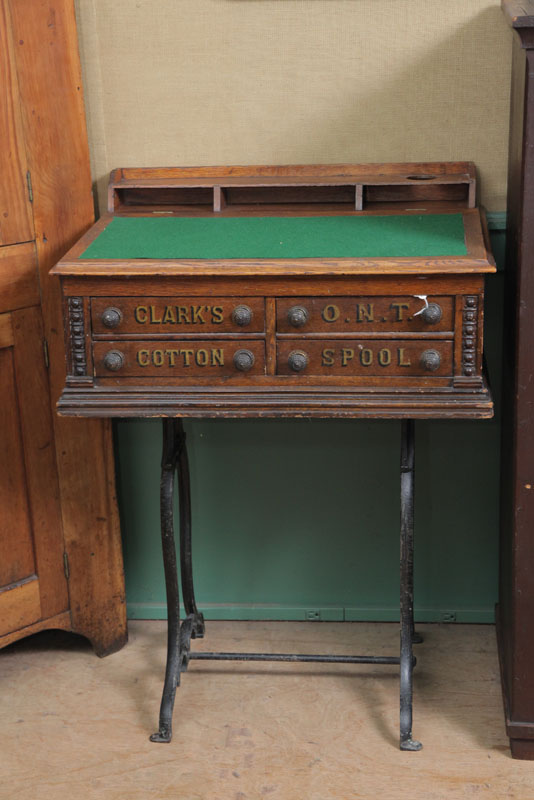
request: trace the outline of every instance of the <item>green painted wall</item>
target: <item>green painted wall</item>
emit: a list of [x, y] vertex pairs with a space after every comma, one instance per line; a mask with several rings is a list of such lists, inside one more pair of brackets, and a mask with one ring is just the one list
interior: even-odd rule
[[[193, 518], [193, 548], [197, 602], [209, 619], [276, 619], [393, 620], [398, 618], [399, 482], [398, 474], [400, 423], [390, 421], [212, 420], [186, 422], [191, 466]], [[417, 422], [416, 431], [416, 618], [422, 621], [492, 622], [497, 592], [499, 413], [492, 421]], [[159, 536], [159, 495], [160, 421], [121, 421], [116, 424], [120, 505], [122, 517], [128, 609], [130, 618], [161, 618], [166, 616], [164, 583]], [[486, 349], [490, 376], [497, 402], [500, 379], [501, 306], [503, 271], [487, 280]], [[494, 229], [491, 240], [500, 267], [503, 261], [504, 231]]]

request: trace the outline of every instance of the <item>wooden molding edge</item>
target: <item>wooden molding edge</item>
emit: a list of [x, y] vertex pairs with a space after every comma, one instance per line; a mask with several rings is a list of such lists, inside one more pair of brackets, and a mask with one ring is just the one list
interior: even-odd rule
[[24, 627], [18, 630], [0, 637], [0, 649], [18, 640], [41, 631], [51, 629], [59, 629], [69, 631], [71, 630], [71, 618], [69, 612], [63, 612], [50, 618], [42, 620], [29, 626]]

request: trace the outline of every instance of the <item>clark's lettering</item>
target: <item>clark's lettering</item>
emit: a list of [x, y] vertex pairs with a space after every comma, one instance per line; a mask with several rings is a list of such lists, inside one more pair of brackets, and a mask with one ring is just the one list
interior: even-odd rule
[[143, 325], [187, 325], [222, 324], [224, 317], [223, 306], [197, 305], [167, 305], [160, 307], [153, 305], [139, 305], [134, 308], [134, 318], [137, 323]]

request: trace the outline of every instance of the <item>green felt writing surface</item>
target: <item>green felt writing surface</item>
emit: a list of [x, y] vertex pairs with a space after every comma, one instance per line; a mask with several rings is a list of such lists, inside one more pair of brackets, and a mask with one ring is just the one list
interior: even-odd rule
[[422, 258], [467, 255], [462, 214], [430, 214], [426, 215], [283, 217], [186, 218], [116, 217], [82, 254], [82, 259], [193, 259], [364, 258], [403, 257]]

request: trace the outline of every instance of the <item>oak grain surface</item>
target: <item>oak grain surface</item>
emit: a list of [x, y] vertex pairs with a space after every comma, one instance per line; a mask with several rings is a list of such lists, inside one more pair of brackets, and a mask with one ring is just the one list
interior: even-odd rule
[[37, 261], [36, 251], [34, 242], [29, 242], [0, 247], [0, 312], [13, 310], [19, 308], [40, 305], [40, 296]]
[[20, 242], [27, 242], [34, 238], [33, 224], [27, 177], [28, 168], [23, 136], [21, 112], [18, 91], [18, 80], [14, 52], [13, 31], [11, 25], [10, 5], [6, 0], [2, 0], [0, 7], [0, 128], [2, 134], [2, 145], [0, 149], [0, 173], [2, 177], [0, 184], [0, 245], [7, 245]]
[[[48, 340], [50, 357], [49, 377], [53, 405], [59, 394], [63, 382], [65, 357], [59, 284], [47, 276], [51, 267], [93, 222], [93, 201], [76, 26], [72, 0], [58, 0], [55, 4], [9, 0], [13, 27], [14, 53], [22, 118], [22, 127], [33, 188], [33, 211], [45, 333]], [[97, 421], [75, 423], [55, 417], [54, 421], [55, 441], [60, 484], [63, 531], [70, 564], [70, 598], [73, 628], [91, 638], [100, 654], [113, 649], [124, 643], [126, 632], [122, 562], [118, 514], [115, 496], [110, 423]]]

